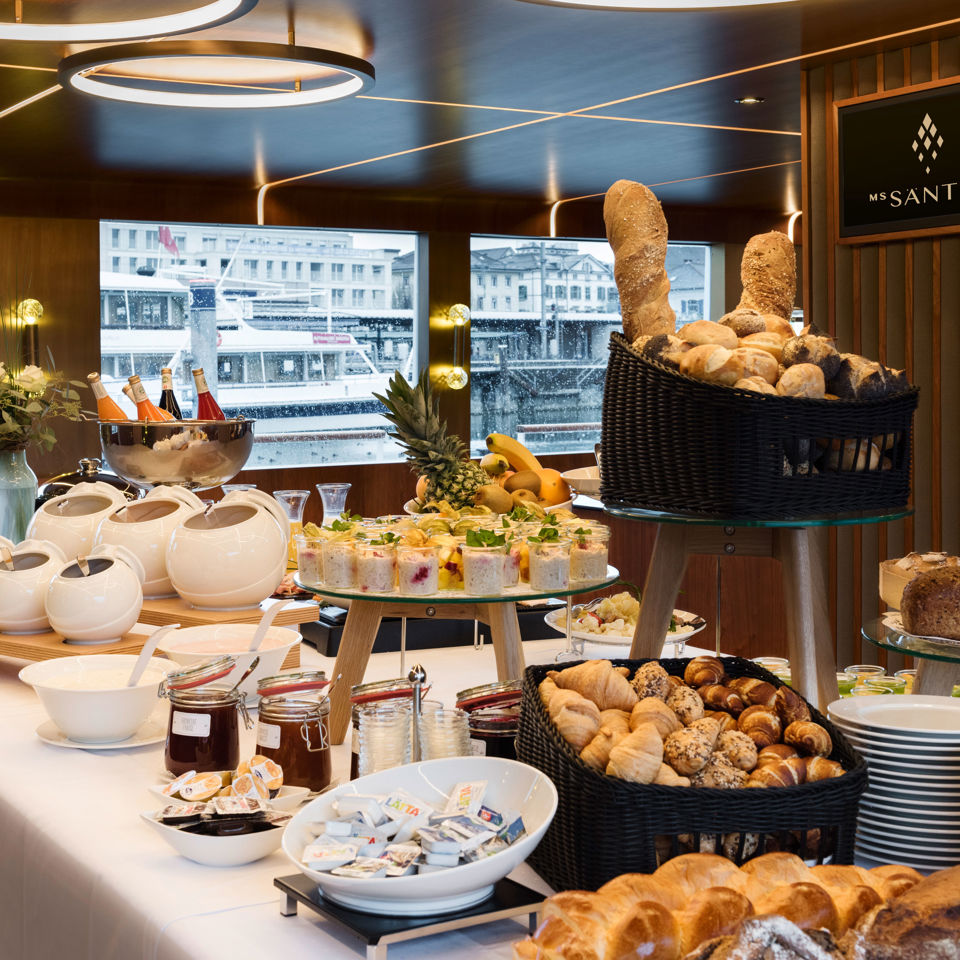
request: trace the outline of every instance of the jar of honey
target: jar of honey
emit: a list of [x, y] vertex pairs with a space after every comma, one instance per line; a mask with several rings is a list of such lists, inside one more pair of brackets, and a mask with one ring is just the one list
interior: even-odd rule
[[201, 773], [236, 769], [240, 761], [238, 714], [242, 714], [246, 725], [251, 726], [240, 691], [213, 684], [229, 675], [237, 662], [233, 657], [225, 656], [170, 673], [161, 684], [159, 693], [171, 701], [165, 750], [165, 767], [175, 777], [192, 770]]
[[329, 683], [324, 671], [304, 671], [264, 678], [258, 684], [258, 692], [261, 696], [257, 730], [257, 751], [282, 767], [285, 785], [306, 787], [314, 793], [330, 785], [332, 773], [328, 720], [330, 705], [327, 696], [317, 697]]

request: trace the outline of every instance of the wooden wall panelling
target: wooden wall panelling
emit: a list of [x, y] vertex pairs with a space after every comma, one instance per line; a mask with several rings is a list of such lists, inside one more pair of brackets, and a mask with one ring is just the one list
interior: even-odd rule
[[[960, 409], [960, 378], [956, 375], [960, 367], [960, 339], [953, 330], [942, 337], [938, 368], [941, 386], [940, 397], [944, 413], [941, 434], [941, 474], [939, 478], [942, 504], [942, 536], [941, 549], [960, 554], [960, 498], [957, 493], [960, 476], [960, 446], [957, 442], [957, 413]], [[955, 318], [960, 317], [960, 236], [941, 239], [943, 267], [940, 278], [941, 311], [944, 317]]]

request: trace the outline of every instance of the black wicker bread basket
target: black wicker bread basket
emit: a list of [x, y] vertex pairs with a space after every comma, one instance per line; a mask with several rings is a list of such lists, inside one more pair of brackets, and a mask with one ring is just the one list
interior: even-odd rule
[[[521, 719], [516, 744], [518, 759], [541, 770], [554, 782], [560, 796], [554, 820], [531, 858], [530, 863], [553, 888], [595, 890], [615, 876], [629, 872], [652, 873], [660, 863], [688, 850], [710, 851], [712, 846], [738, 863], [770, 850], [789, 850], [820, 861], [830, 857], [834, 863], [852, 863], [859, 799], [867, 785], [867, 766], [838, 729], [811, 706], [811, 717], [830, 732], [834, 748], [831, 757], [849, 771], [840, 777], [784, 788], [722, 790], [718, 789], [635, 784], [603, 774], [581, 762], [576, 750], [561, 737], [541, 701], [537, 688], [552, 666], [528, 666], [524, 675]], [[731, 657], [722, 659], [729, 677], [751, 676], [782, 686], [781, 680], [749, 660]], [[659, 660], [668, 673], [681, 676], [690, 658]], [[613, 664], [634, 669], [646, 660], [617, 660]]]
[[[766, 395], [696, 380], [638, 354], [622, 334], [614, 332], [611, 337], [602, 413], [601, 496], [605, 504], [716, 516], [725, 519], [772, 519], [900, 508], [909, 499], [912, 420], [919, 392], [915, 387], [881, 399], [866, 401], [816, 400]], [[872, 439], [884, 453], [873, 469], [848, 469], [825, 462], [829, 450], [848, 450], [852, 466], [860, 455], [865, 461]]]

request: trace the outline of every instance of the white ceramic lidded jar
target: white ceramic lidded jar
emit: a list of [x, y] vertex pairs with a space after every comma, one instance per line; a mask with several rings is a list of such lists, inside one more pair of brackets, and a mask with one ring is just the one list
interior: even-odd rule
[[47, 501], [36, 511], [28, 526], [26, 535], [28, 539], [46, 540], [55, 543], [67, 557], [75, 557], [86, 554], [92, 549], [97, 529], [104, 518], [128, 501], [119, 489], [102, 482], [77, 484], [68, 492]]
[[144, 568], [143, 594], [147, 598], [167, 597], [176, 595], [166, 567], [166, 549], [174, 530], [188, 517], [203, 508], [203, 503], [196, 495], [181, 487], [156, 487], [142, 500], [129, 502], [107, 515], [97, 528], [95, 544], [111, 544], [125, 547], [138, 557]]
[[258, 490], [233, 491], [216, 504], [189, 516], [172, 533], [166, 552], [166, 566], [174, 590], [189, 603], [202, 609], [242, 609], [256, 606], [272, 594], [286, 573], [289, 524], [281, 506], [270, 496]]
[[51, 581], [47, 594], [45, 606], [51, 628], [69, 641], [81, 643], [105, 643], [118, 640], [136, 624], [142, 605], [143, 566], [135, 555], [122, 546], [100, 545], [88, 554], [64, 563]]
[[11, 549], [9, 562], [14, 569], [9, 569], [6, 563], [0, 565], [0, 632], [15, 634], [37, 633], [49, 629], [49, 621], [44, 607], [49, 585], [66, 561], [66, 557], [56, 544], [37, 540], [26, 540]]

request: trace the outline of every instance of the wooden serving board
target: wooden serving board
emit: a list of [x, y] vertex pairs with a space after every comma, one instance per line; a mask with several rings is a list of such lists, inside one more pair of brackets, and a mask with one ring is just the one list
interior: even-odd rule
[[[0, 655], [23, 660], [38, 661], [70, 656], [102, 654], [139, 654], [148, 637], [153, 633], [153, 625], [145, 627], [138, 624], [117, 642], [102, 644], [88, 644], [68, 643], [58, 633], [51, 631], [36, 634], [18, 635], [0, 633]], [[290, 649], [281, 666], [282, 670], [298, 669], [300, 665], [300, 644]]]
[[[169, 598], [144, 600], [139, 617], [140, 622], [157, 626], [178, 623], [183, 627], [228, 623], [258, 623], [264, 611], [277, 600], [269, 599], [258, 607], [236, 610], [206, 610], [195, 608], [178, 596]], [[319, 614], [319, 604], [313, 600], [292, 602], [277, 614], [272, 623], [277, 626], [288, 626], [317, 621]]]

